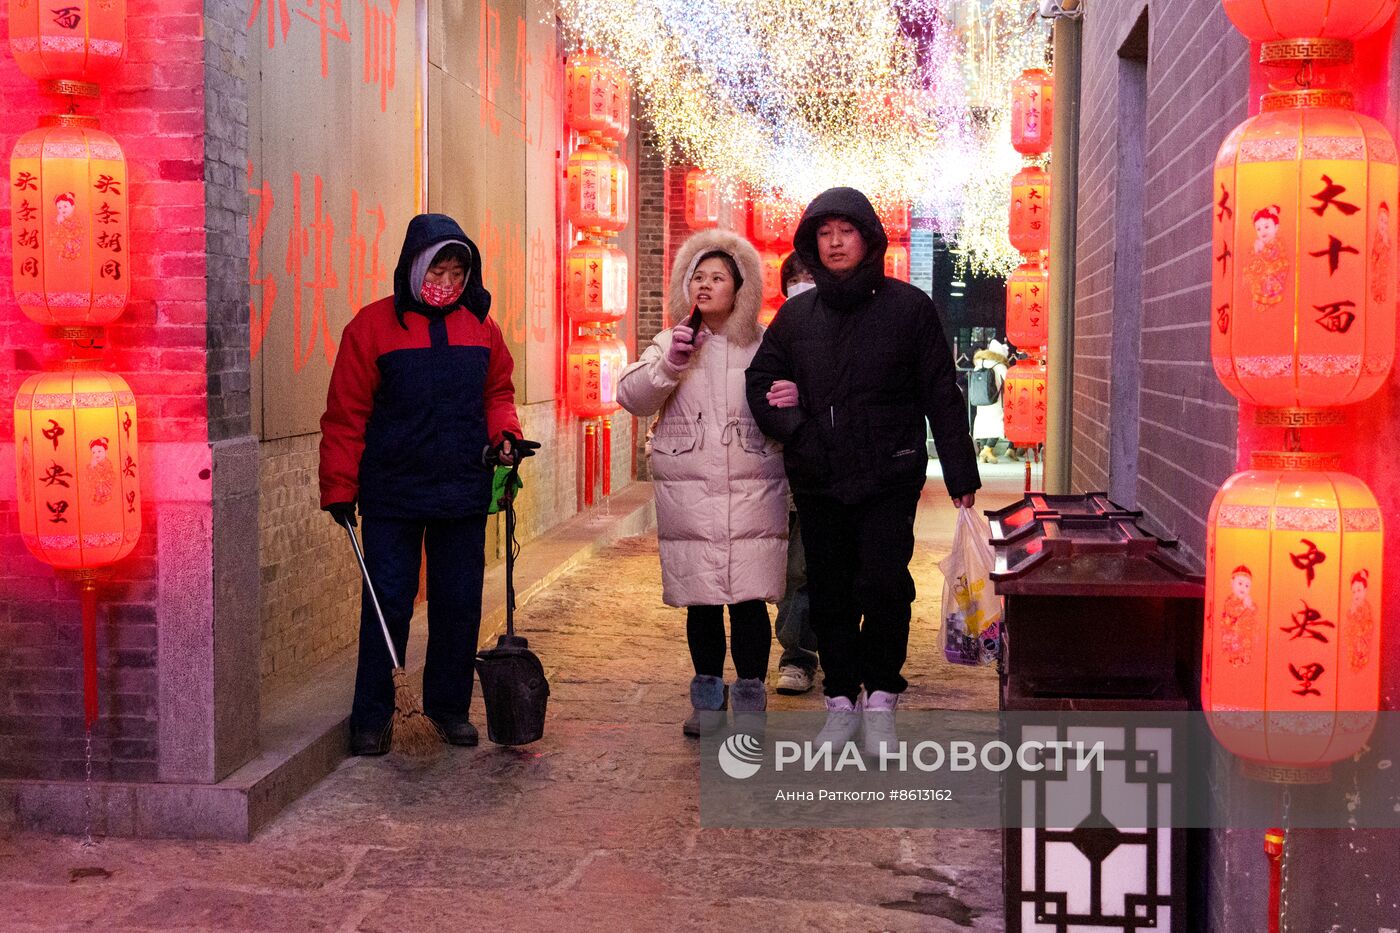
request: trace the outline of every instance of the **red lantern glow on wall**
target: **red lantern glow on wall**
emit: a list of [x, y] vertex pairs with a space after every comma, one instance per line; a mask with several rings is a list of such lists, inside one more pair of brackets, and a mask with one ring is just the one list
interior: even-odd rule
[[1003, 383], [1003, 396], [1004, 432], [1007, 439], [1016, 446], [1031, 446], [1044, 443], [1046, 438], [1047, 390], [1047, 375], [1045, 367], [1038, 363], [1023, 362], [1009, 369]]
[[578, 229], [597, 231], [603, 235], [615, 233], [626, 227], [630, 216], [628, 169], [626, 163], [611, 152], [599, 146], [584, 145], [569, 156], [565, 173], [567, 219]]
[[1265, 95], [1263, 112], [1245, 121], [1228, 136], [1214, 163], [1211, 351], [1216, 373], [1227, 389], [1241, 401], [1270, 408], [1312, 408], [1353, 404], [1369, 398], [1386, 380], [1393, 364], [1396, 320], [1397, 150], [1392, 136], [1380, 122], [1347, 109], [1350, 96], [1337, 91], [1302, 91]]
[[908, 236], [911, 228], [910, 213], [910, 208], [908, 204], [897, 204], [893, 205], [885, 205], [877, 212], [889, 240], [899, 240]]
[[1048, 250], [1050, 238], [1050, 176], [1038, 166], [1026, 166], [1013, 177], [1009, 218], [1009, 236], [1012, 246], [1023, 253], [1036, 253]]
[[617, 382], [627, 363], [627, 352], [625, 344], [614, 336], [584, 335], [575, 339], [568, 348], [566, 356], [567, 378], [567, 398], [570, 408], [577, 417], [584, 418], [602, 417], [618, 411], [620, 407], [616, 400]]
[[603, 323], [617, 321], [624, 317], [628, 309], [628, 257], [623, 251], [612, 246], [585, 239], [571, 248], [565, 258], [564, 307], [569, 318], [576, 323]]
[[[123, 58], [126, 42], [126, 0], [69, 0], [56, 4], [45, 4], [32, 0], [8, 0], [9, 41], [12, 54], [23, 73], [35, 81], [69, 81], [92, 84], [106, 80]], [[87, 96], [96, 96], [94, 88], [79, 91]], [[77, 89], [63, 88], [66, 93]]]
[[1028, 261], [1017, 268], [1007, 281], [1006, 302], [1006, 330], [1008, 340], [1017, 348], [1031, 348], [1043, 346], [1048, 342], [1048, 296], [1049, 274], [1048, 269], [1038, 261]]
[[1380, 672], [1383, 542], [1382, 516], [1375, 497], [1360, 479], [1334, 470], [1326, 455], [1254, 454], [1252, 470], [1232, 476], [1215, 497], [1208, 520], [1206, 614], [1203, 651], [1202, 703], [1216, 737], [1233, 753], [1262, 767], [1297, 769], [1321, 768], [1360, 752], [1370, 734], [1380, 702]]
[[718, 225], [720, 217], [721, 194], [718, 180], [712, 175], [700, 169], [690, 169], [685, 176], [685, 217], [687, 225], [694, 230], [713, 228]]
[[135, 545], [141, 531], [140, 460], [137, 451], [137, 419], [134, 396], [124, 379], [112, 373], [63, 371], [34, 374], [21, 385], [14, 405], [19, 525], [22, 540], [35, 557], [57, 569], [84, 570], [105, 566], [126, 556]]
[[1012, 84], [1010, 129], [1012, 146], [1019, 152], [1029, 155], [1043, 154], [1051, 148], [1053, 119], [1053, 79], [1045, 70], [1037, 68], [1024, 71]]
[[630, 122], [630, 90], [623, 71], [600, 56], [592, 53], [581, 53], [570, 58], [565, 71], [565, 120], [567, 125], [577, 132], [619, 143], [626, 139]]
[[791, 244], [801, 217], [801, 211], [796, 205], [775, 197], [755, 198], [752, 204], [752, 219], [753, 239], [763, 246], [774, 248]]
[[762, 272], [762, 280], [763, 300], [765, 304], [774, 307], [780, 306], [785, 299], [782, 293], [781, 268], [784, 260], [784, 255], [770, 250], [763, 250], [760, 254], [760, 260]]
[[40, 324], [66, 326], [102, 326], [116, 319], [126, 307], [129, 290], [128, 188], [124, 156], [118, 142], [98, 128], [95, 118], [66, 115], [45, 118], [42, 127], [24, 134], [16, 144], [10, 159], [12, 266], [15, 297], [25, 315]]
[[886, 248], [884, 263], [885, 276], [908, 282], [910, 274], [909, 263], [909, 249], [901, 245], [892, 245]]

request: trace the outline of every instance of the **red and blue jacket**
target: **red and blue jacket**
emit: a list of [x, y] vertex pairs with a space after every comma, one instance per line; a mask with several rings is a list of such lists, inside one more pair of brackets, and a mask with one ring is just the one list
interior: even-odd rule
[[[411, 222], [395, 277], [395, 294], [363, 307], [344, 330], [331, 377], [326, 410], [321, 420], [320, 469], [321, 506], [356, 501], [366, 517], [425, 520], [461, 518], [486, 513], [490, 501], [492, 470], [483, 460], [485, 449], [500, 442], [505, 431], [522, 435], [514, 403], [513, 362], [497, 323], [488, 316], [490, 296], [482, 286], [479, 252], [453, 220], [442, 215], [420, 215]], [[420, 251], [447, 238], [467, 242], [473, 255], [467, 288], [458, 304], [444, 310], [416, 302], [408, 285], [408, 269]]]

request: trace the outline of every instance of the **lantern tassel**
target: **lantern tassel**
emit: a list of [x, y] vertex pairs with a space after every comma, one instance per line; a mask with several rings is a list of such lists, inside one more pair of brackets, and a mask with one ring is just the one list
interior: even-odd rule
[[596, 471], [597, 447], [597, 429], [595, 424], [591, 422], [584, 424], [584, 502], [586, 506], [593, 506], [595, 498], [594, 493]]
[[1280, 933], [1281, 865], [1285, 840], [1285, 831], [1281, 828], [1276, 827], [1266, 830], [1264, 848], [1269, 864], [1268, 927], [1269, 933]]
[[604, 418], [602, 422], [601, 435], [601, 473], [602, 495], [608, 498], [611, 494], [611, 443], [612, 423], [610, 418]]
[[82, 621], [83, 655], [84, 709], [86, 727], [90, 730], [98, 718], [99, 710], [97, 668], [97, 591], [95, 581], [89, 578], [82, 581], [80, 592]]

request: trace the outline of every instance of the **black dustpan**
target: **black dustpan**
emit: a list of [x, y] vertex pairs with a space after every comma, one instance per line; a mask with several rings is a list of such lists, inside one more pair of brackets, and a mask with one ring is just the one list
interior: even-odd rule
[[476, 665], [486, 709], [488, 738], [494, 743], [507, 746], [524, 745], [540, 739], [543, 735], [549, 687], [540, 659], [529, 649], [527, 639], [514, 633], [515, 592], [513, 582], [514, 563], [518, 548], [515, 538], [514, 475], [518, 470], [518, 458], [501, 498], [506, 514], [507, 553], [506, 557], [507, 633], [499, 637], [496, 647], [478, 652]]

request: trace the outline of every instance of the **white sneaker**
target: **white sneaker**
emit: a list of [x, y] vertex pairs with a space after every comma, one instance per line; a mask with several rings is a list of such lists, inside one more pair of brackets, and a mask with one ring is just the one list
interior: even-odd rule
[[834, 755], [839, 756], [847, 744], [855, 739], [860, 730], [862, 721], [862, 698], [858, 697], [854, 703], [844, 696], [826, 697], [826, 705], [828, 716], [824, 725], [812, 741], [813, 748], [819, 748], [824, 745], [830, 745]]
[[790, 695], [796, 695], [803, 694], [811, 690], [815, 681], [814, 673], [794, 664], [780, 667], [776, 690], [779, 694]]
[[887, 749], [892, 753], [896, 750], [898, 741], [895, 725], [895, 712], [900, 695], [883, 691], [872, 691], [866, 699], [863, 716], [863, 749], [866, 755], [878, 762], [883, 752]]

